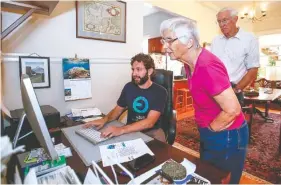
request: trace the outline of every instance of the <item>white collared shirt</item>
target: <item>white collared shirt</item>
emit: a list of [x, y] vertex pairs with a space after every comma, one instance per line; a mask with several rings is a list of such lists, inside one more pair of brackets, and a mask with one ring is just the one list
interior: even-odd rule
[[260, 67], [259, 45], [258, 40], [252, 33], [246, 32], [239, 28], [239, 30], [234, 37], [228, 38], [223, 35], [216, 36], [213, 41], [211, 45], [211, 49], [212, 53], [216, 55], [224, 64], [227, 70], [229, 75], [230, 81], [236, 84], [241, 80], [250, 68]]

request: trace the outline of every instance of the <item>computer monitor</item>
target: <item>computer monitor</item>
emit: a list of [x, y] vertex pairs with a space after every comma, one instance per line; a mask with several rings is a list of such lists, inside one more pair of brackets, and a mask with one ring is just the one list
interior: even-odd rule
[[58, 159], [58, 155], [56, 151], [48, 130], [42, 113], [35, 93], [30, 79], [28, 75], [24, 74], [23, 73], [21, 80], [21, 88], [22, 100], [25, 114], [22, 118], [19, 125], [14, 141], [15, 146], [19, 135], [22, 124], [23, 124], [24, 118], [26, 116], [34, 133], [38, 140], [40, 144], [49, 155], [50, 156], [52, 160]]

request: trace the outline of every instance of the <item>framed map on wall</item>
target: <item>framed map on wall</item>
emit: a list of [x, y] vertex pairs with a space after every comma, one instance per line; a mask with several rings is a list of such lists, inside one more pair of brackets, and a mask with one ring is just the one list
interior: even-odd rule
[[108, 41], [115, 42], [119, 42], [126, 43], [126, 2], [118, 1], [97, 1], [76, 1], [76, 37], [79, 38], [92, 39]]

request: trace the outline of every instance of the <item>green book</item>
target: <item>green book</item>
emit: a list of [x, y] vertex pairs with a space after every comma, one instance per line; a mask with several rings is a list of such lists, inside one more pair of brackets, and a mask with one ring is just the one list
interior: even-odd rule
[[26, 176], [31, 168], [35, 168], [36, 174], [38, 176], [45, 174], [60, 168], [66, 166], [66, 160], [65, 156], [60, 156], [59, 159], [55, 160], [48, 160], [37, 163], [30, 165], [28, 165], [23, 168], [22, 168], [24, 172], [24, 176]]

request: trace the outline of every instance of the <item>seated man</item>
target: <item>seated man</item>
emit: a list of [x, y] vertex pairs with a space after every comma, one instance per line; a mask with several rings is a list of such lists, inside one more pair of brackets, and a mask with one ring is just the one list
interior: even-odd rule
[[161, 141], [165, 142], [165, 136], [164, 131], [160, 128], [161, 124], [161, 114], [163, 114], [167, 97], [167, 92], [165, 88], [151, 81], [151, 76], [154, 74], [155, 66], [153, 59], [148, 55], [141, 53], [135, 56], [131, 59], [132, 73], [132, 81], [125, 85], [114, 109], [109, 112], [104, 118], [90, 122], [89, 122], [83, 126], [86, 128], [94, 126], [99, 129], [103, 127], [106, 123], [117, 119], [126, 107], [128, 110], [127, 125], [121, 127], [111, 126], [102, 131], [101, 136], [106, 137], [118, 136], [127, 133], [141, 131], [152, 137]]

